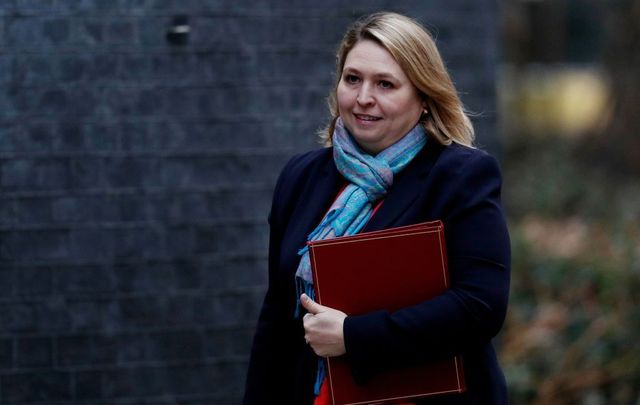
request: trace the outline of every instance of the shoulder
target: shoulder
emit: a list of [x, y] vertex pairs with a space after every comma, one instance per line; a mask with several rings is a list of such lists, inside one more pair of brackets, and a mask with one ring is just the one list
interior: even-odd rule
[[322, 168], [333, 159], [332, 148], [322, 148], [295, 155], [291, 158], [282, 170], [281, 176], [292, 177], [296, 177], [302, 174], [304, 174], [315, 169]]
[[315, 181], [317, 175], [328, 168], [333, 163], [332, 148], [322, 148], [295, 155], [287, 162], [281, 171], [274, 189], [272, 205], [272, 211], [277, 206], [286, 211], [293, 202], [301, 193], [307, 183]]
[[495, 158], [487, 152], [483, 150], [454, 143], [443, 148], [443, 150], [439, 159], [439, 163], [451, 166], [481, 165], [494, 164], [498, 164]]
[[501, 177], [499, 165], [496, 159], [491, 155], [485, 151], [453, 143], [443, 148], [435, 164], [435, 168], [439, 169], [439, 171], [444, 172], [449, 176], [450, 180], [460, 177], [476, 176]]
[[327, 168], [327, 165], [333, 162], [332, 148], [322, 148], [295, 155], [288, 161], [281, 171], [276, 186], [276, 190], [283, 191], [283, 188], [296, 188], [300, 183]]

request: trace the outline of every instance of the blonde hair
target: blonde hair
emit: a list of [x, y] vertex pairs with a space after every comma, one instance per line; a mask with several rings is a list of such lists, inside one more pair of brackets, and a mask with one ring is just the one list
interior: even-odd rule
[[368, 16], [355, 22], [346, 32], [341, 42], [336, 55], [336, 78], [334, 86], [327, 98], [332, 121], [319, 133], [324, 145], [330, 146], [335, 124], [339, 115], [336, 91], [341, 78], [346, 57], [357, 43], [363, 40], [372, 40], [387, 50], [404, 71], [427, 105], [428, 113], [421, 116], [420, 121], [428, 134], [445, 146], [454, 142], [473, 147], [474, 133], [473, 126], [464, 109], [432, 37], [422, 25], [410, 18], [396, 13], [380, 12]]

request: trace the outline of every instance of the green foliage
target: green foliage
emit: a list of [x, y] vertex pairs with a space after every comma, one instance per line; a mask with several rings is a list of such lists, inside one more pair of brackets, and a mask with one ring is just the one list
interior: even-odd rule
[[520, 138], [509, 144], [505, 166], [505, 203], [508, 209], [513, 253], [513, 269], [510, 308], [501, 343], [501, 356], [510, 389], [512, 402], [518, 404], [631, 404], [640, 402], [640, 346], [637, 342], [640, 334], [640, 184], [637, 180], [604, 175], [593, 163], [582, 161], [573, 140]]

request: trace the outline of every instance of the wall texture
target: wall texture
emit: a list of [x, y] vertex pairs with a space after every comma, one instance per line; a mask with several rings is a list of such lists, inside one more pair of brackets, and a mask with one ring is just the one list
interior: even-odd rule
[[[496, 55], [495, 2], [472, 0], [333, 1], [131, 0], [1, 0], [0, 11], [0, 397], [2, 404], [198, 404], [239, 403], [253, 328], [265, 288], [267, 236], [266, 217], [276, 174], [292, 153], [317, 146], [314, 133], [326, 117], [324, 98], [332, 82], [333, 52], [346, 26], [359, 15], [385, 9], [408, 13], [438, 31], [438, 43], [469, 108], [484, 115], [475, 118], [480, 143], [495, 151], [497, 147], [493, 79]], [[166, 36], [175, 16], [186, 16], [191, 29], [188, 44], [171, 44]]]

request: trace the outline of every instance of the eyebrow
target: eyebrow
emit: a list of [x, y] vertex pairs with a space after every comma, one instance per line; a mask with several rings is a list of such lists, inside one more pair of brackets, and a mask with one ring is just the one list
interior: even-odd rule
[[[390, 73], [384, 72], [378, 72], [380, 73], [375, 73], [372, 75], [376, 78], [383, 79], [390, 79], [398, 81], [400, 80], [397, 77]], [[345, 73], [349, 73], [362, 74], [358, 69], [351, 67], [345, 67], [343, 70], [343, 74]]]

